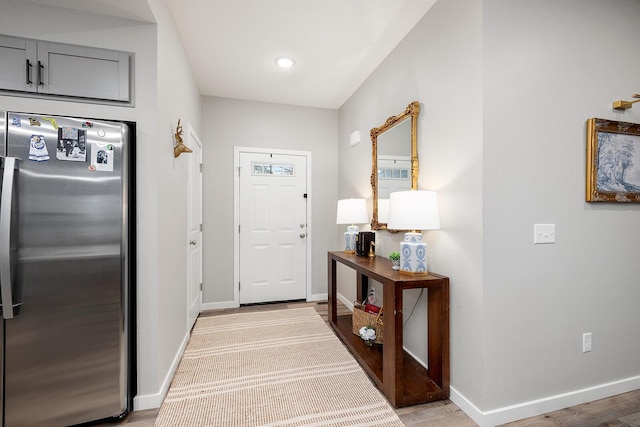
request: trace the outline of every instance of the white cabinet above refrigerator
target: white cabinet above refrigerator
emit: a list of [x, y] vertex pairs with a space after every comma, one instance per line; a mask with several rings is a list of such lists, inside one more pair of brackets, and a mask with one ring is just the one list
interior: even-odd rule
[[25, 93], [122, 102], [132, 102], [130, 81], [132, 54], [127, 52], [34, 40], [0, 35], [0, 90]]

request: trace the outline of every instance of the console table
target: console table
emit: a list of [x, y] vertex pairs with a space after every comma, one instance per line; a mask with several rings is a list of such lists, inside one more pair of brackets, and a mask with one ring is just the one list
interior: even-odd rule
[[[329, 323], [338, 336], [385, 395], [395, 408], [449, 398], [449, 376], [450, 372], [449, 349], [449, 278], [430, 272], [426, 275], [411, 275], [392, 270], [391, 260], [380, 257], [364, 257], [342, 252], [328, 252], [328, 299], [329, 297], [328, 316]], [[366, 346], [361, 338], [352, 332], [352, 314], [337, 315], [337, 291], [336, 268], [338, 262], [355, 270], [357, 274], [357, 299], [362, 302], [368, 291], [368, 280], [373, 279], [383, 284], [384, 322], [384, 340], [382, 345]], [[426, 369], [403, 349], [403, 290], [417, 288], [428, 288], [428, 369]]]

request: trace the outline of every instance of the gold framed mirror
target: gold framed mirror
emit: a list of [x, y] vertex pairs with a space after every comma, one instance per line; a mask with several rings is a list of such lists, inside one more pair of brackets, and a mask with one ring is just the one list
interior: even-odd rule
[[386, 216], [388, 209], [388, 201], [390, 192], [417, 189], [418, 172], [417, 137], [417, 120], [420, 108], [418, 101], [412, 101], [400, 115], [390, 117], [379, 127], [371, 129], [370, 133], [372, 144], [372, 167], [371, 182], [373, 198], [373, 214], [371, 224], [371, 230], [378, 230], [387, 229]]

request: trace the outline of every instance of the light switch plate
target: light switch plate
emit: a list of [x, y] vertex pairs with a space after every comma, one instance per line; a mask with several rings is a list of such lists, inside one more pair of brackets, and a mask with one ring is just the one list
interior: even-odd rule
[[534, 244], [548, 244], [555, 243], [555, 224], [534, 224]]

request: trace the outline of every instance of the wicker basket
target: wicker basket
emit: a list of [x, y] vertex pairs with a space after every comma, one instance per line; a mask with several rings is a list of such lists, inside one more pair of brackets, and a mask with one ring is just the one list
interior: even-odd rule
[[373, 342], [377, 344], [382, 344], [383, 340], [383, 324], [382, 307], [379, 312], [380, 313], [375, 314], [364, 311], [364, 308], [360, 303], [355, 302], [352, 317], [352, 331], [355, 335], [360, 336], [359, 331], [363, 326], [370, 326], [376, 329], [376, 337]]

